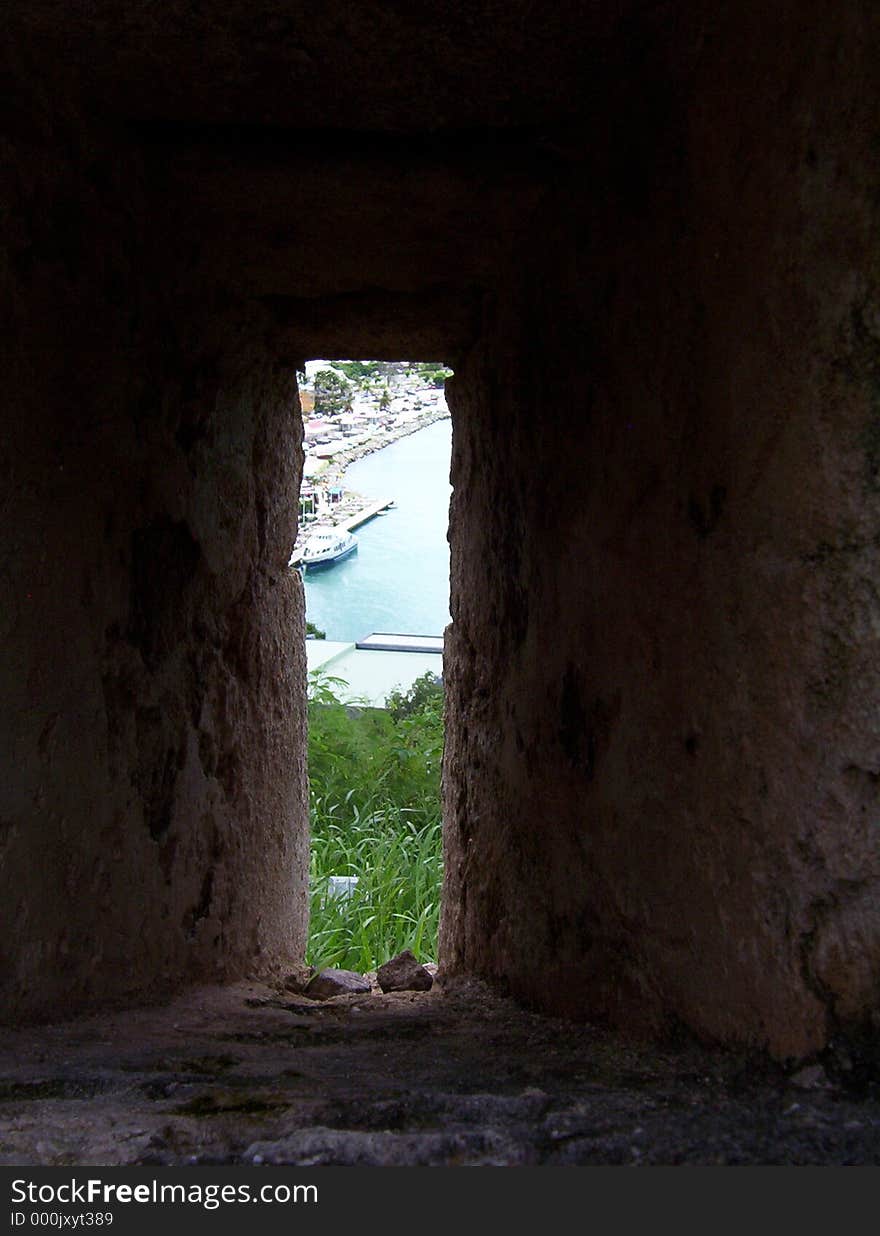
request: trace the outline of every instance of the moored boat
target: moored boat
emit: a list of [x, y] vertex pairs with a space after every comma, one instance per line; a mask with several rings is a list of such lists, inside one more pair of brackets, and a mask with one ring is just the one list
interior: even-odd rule
[[343, 527], [330, 527], [314, 528], [304, 545], [300, 561], [301, 565], [308, 569], [328, 565], [345, 557], [357, 549], [357, 538]]

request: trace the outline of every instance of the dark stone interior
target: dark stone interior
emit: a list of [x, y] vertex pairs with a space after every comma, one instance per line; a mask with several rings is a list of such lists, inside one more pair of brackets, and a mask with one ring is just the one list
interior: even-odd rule
[[558, 3], [302, 4], [289, 0], [157, 5], [24, 0], [4, 15], [0, 64], [5, 94], [2, 473], [2, 782], [0, 786], [0, 1015], [12, 1027], [164, 999], [198, 984], [274, 978], [302, 959], [306, 927], [307, 835], [302, 592], [288, 570], [302, 458], [295, 373], [308, 356], [440, 359], [453, 367], [452, 625], [447, 632], [448, 735], [444, 775], [447, 875], [439, 964], [447, 977], [477, 976], [537, 1011], [660, 1041], [681, 1032], [707, 1044], [803, 1062], [843, 1041], [873, 1042], [880, 1024], [880, 248], [880, 13], [873, 3]]

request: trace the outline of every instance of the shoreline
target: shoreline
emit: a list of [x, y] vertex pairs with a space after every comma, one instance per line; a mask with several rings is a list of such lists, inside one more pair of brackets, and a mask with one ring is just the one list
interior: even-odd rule
[[380, 440], [371, 440], [354, 445], [351, 449], [334, 456], [320, 479], [322, 483], [338, 484], [351, 464], [371, 454], [393, 445], [404, 438], [441, 420], [450, 418], [450, 413], [447, 407], [440, 409], [432, 409], [395, 428], [390, 435]]
[[[348, 468], [360, 459], [394, 445], [399, 441], [439, 421], [451, 418], [446, 406], [429, 410], [395, 428], [392, 435], [379, 440], [370, 440], [358, 444], [334, 457], [327, 469], [320, 477], [321, 487], [343, 487], [343, 498], [337, 503], [323, 508], [320, 518], [314, 521], [298, 523], [297, 533], [292, 556], [295, 557], [309, 533], [316, 526], [336, 526], [356, 515], [361, 509], [373, 505], [375, 501], [343, 486], [343, 479]], [[389, 500], [394, 501], [394, 495], [389, 495]]]

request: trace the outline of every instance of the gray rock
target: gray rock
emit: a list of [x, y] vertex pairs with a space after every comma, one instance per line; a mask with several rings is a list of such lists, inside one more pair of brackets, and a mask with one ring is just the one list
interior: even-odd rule
[[411, 951], [407, 949], [378, 968], [377, 973], [377, 982], [383, 992], [404, 991], [426, 991], [432, 987], [433, 978], [426, 968], [419, 963]]
[[326, 968], [318, 973], [308, 984], [303, 992], [306, 996], [317, 999], [328, 999], [338, 995], [353, 994], [360, 995], [370, 993], [371, 989], [370, 982], [357, 972], [332, 968]]
[[824, 1069], [819, 1063], [803, 1067], [789, 1078], [789, 1084], [802, 1090], [817, 1090], [830, 1088], [830, 1084]]

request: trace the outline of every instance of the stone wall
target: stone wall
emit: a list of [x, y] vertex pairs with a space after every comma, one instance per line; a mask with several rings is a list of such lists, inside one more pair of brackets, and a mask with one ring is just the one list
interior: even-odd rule
[[287, 572], [300, 458], [293, 369], [309, 353], [441, 358], [454, 365], [453, 623], [448, 645], [447, 864], [442, 959], [449, 968], [487, 974], [536, 1006], [657, 1033], [679, 1022], [708, 1038], [766, 1044], [778, 1055], [810, 1053], [841, 1027], [869, 1025], [880, 989], [878, 641], [880, 286], [876, 238], [880, 19], [873, 3], [606, 5], [485, 5], [449, 0], [392, 21], [384, 5], [229, 3], [210, 15], [182, 2], [131, 16], [105, 0], [83, 13], [60, 0], [27, 0], [3, 27], [8, 122], [3, 435], [0, 463], [4, 775], [0, 793], [0, 946], [4, 1016], [33, 1017], [156, 994], [185, 982], [270, 970], [301, 956], [305, 926], [306, 830], [302, 599]]
[[0, 958], [0, 1007], [3, 1017], [63, 1016], [80, 1006], [157, 995], [181, 983], [267, 971], [302, 953], [306, 918], [307, 832], [305, 805], [302, 598], [286, 567], [294, 535], [301, 452], [294, 369], [266, 347], [267, 323], [255, 309], [233, 308], [187, 260], [172, 219], [150, 195], [149, 168], [135, 150], [79, 114], [60, 67], [35, 95], [40, 73], [15, 63], [9, 170], [10, 234], [1, 298], [9, 314], [4, 348], [2, 614], [3, 765], [0, 787]]
[[681, 1022], [708, 1038], [763, 1044], [780, 1056], [815, 1051], [839, 1026], [871, 1023], [880, 989], [880, 723], [877, 396], [880, 308], [876, 239], [878, 80], [865, 21], [852, 12], [827, 26], [740, 14], [705, 24], [699, 39], [645, 58], [642, 84], [608, 139], [582, 151], [541, 209], [482, 343], [450, 384], [455, 420], [452, 625], [448, 644], [449, 726], [446, 763], [447, 876], [442, 953], [447, 966], [488, 974], [539, 1008], [656, 1032]]

